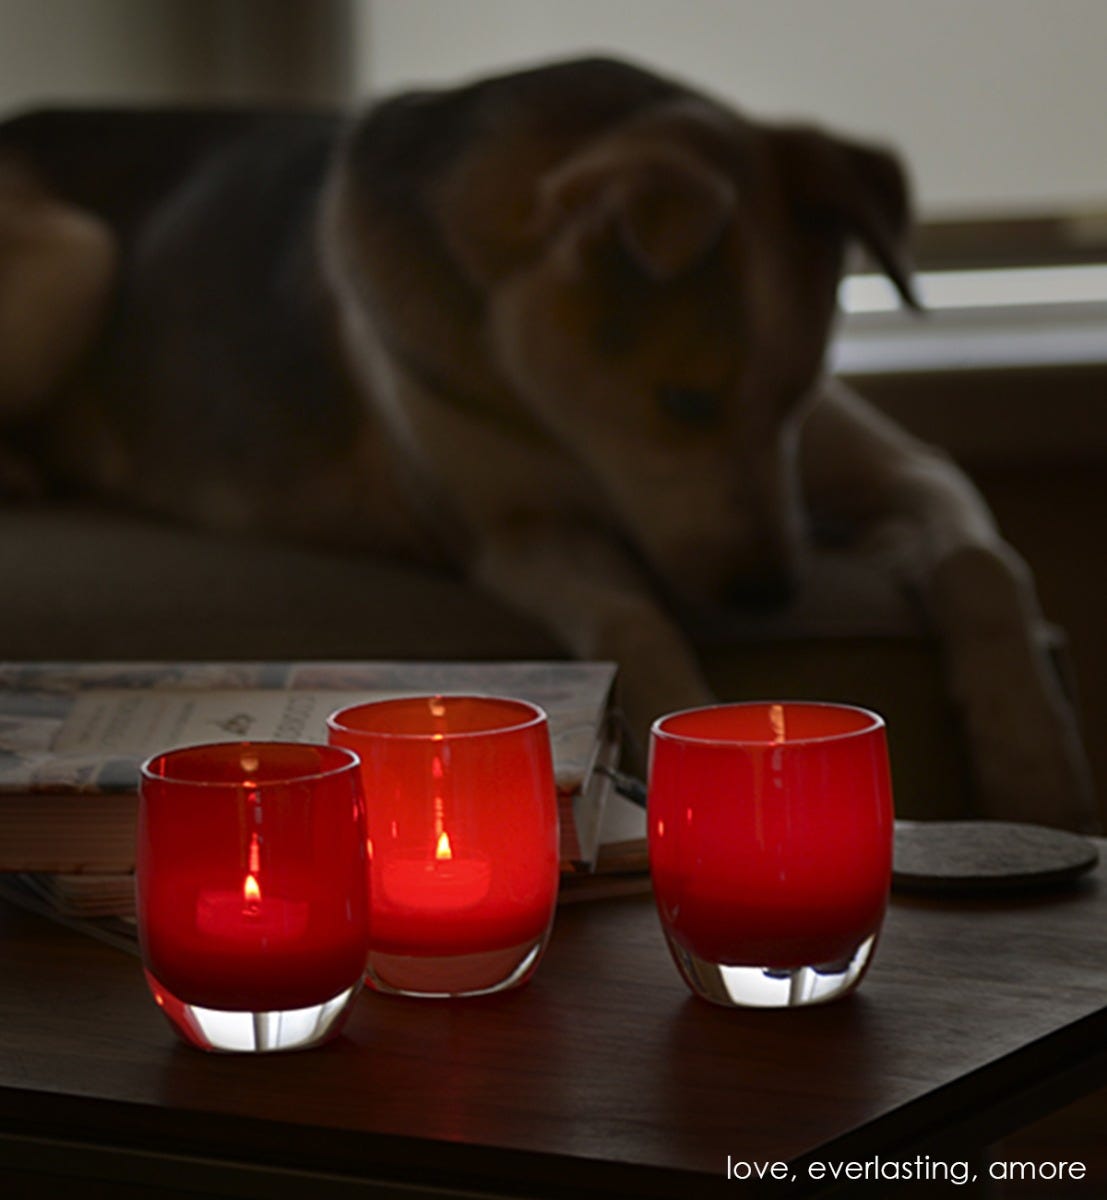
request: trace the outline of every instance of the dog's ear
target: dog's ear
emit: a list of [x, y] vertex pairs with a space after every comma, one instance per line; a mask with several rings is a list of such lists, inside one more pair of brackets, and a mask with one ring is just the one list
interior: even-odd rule
[[814, 129], [779, 129], [775, 135], [785, 177], [801, 218], [814, 223], [838, 225], [845, 233], [857, 236], [892, 280], [907, 306], [920, 308], [914, 289], [908, 244], [911, 227], [911, 208], [907, 179], [899, 160], [887, 151], [836, 138]]
[[615, 143], [591, 149], [550, 173], [539, 184], [539, 221], [546, 233], [568, 231], [573, 249], [580, 254], [601, 238], [614, 234], [643, 273], [657, 280], [671, 279], [701, 262], [718, 241], [734, 208], [734, 191], [727, 178], [675, 147], [622, 145]]

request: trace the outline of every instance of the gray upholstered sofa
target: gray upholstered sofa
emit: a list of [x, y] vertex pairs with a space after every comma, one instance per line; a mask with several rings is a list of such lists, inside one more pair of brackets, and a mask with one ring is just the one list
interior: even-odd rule
[[[0, 507], [0, 659], [526, 659], [562, 657], [558, 644], [531, 622], [460, 580], [362, 556], [219, 536], [88, 505], [72, 503]], [[730, 622], [703, 634], [700, 643], [709, 676], [721, 696], [730, 699], [779, 696], [848, 700], [876, 708], [888, 718], [900, 815], [950, 816], [964, 810], [972, 799], [955, 720], [944, 697], [938, 659], [909, 606], [882, 579], [839, 571], [825, 572], [797, 609], [771, 618]]]

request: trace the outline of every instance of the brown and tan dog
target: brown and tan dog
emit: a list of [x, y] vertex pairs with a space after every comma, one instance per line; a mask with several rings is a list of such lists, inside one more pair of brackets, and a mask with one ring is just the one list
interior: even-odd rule
[[912, 302], [905, 244], [910, 219], [903, 173], [891, 155], [808, 128], [757, 124], [680, 84], [614, 61], [569, 62], [449, 90], [399, 96], [352, 122], [320, 114], [53, 112], [24, 117], [0, 129], [0, 419], [8, 426], [7, 477], [25, 483], [14, 450], [26, 445], [49, 476], [204, 524], [351, 543], [423, 560], [450, 560], [495, 594], [543, 621], [575, 655], [617, 659], [633, 724], [710, 698], [697, 661], [672, 612], [783, 593], [801, 580], [812, 526], [829, 521], [853, 553], [876, 554], [923, 599], [944, 646], [952, 692], [964, 713], [985, 814], [1082, 827], [1093, 823], [1092, 793], [1072, 714], [1036, 642], [1037, 607], [1027, 569], [1001, 540], [978, 494], [956, 468], [824, 376], [823, 361], [845, 249], [859, 238]]

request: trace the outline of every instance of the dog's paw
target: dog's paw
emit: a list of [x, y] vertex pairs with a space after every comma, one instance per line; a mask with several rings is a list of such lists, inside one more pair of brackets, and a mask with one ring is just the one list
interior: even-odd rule
[[1008, 695], [977, 706], [967, 722], [976, 786], [975, 807], [981, 816], [997, 819], [1023, 821], [1092, 833], [1100, 827], [1091, 775], [1071, 710], [1058, 711], [1046, 705], [1034, 713]]
[[1048, 632], [1040, 616], [1029, 570], [1005, 544], [965, 547], [942, 561], [930, 581], [929, 605], [943, 648], [948, 684], [965, 729], [975, 785], [974, 809], [983, 817], [1031, 822], [1078, 830], [1093, 830], [1099, 822], [1090, 770], [1081, 739], [1077, 715], [1050, 654]]

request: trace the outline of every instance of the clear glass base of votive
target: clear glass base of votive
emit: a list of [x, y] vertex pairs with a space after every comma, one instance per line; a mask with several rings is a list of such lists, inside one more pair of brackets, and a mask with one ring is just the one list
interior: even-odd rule
[[693, 993], [717, 1005], [736, 1007], [783, 1008], [825, 1003], [846, 995], [859, 983], [870, 961], [876, 941], [875, 934], [865, 939], [849, 957], [835, 962], [790, 968], [722, 965], [700, 959], [678, 943], [666, 933], [666, 939], [677, 966]]
[[171, 994], [147, 971], [147, 981], [155, 1000], [179, 1035], [192, 1046], [208, 1051], [235, 1053], [262, 1053], [301, 1050], [320, 1044], [339, 1032], [361, 987], [361, 981], [328, 1000], [304, 1008], [261, 1012], [220, 1010], [185, 1003]]
[[415, 997], [444, 999], [469, 997], [494, 994], [524, 984], [535, 971], [548, 939], [548, 930], [537, 939], [504, 949], [460, 955], [401, 955], [370, 950], [365, 982], [373, 989], [382, 993]]

